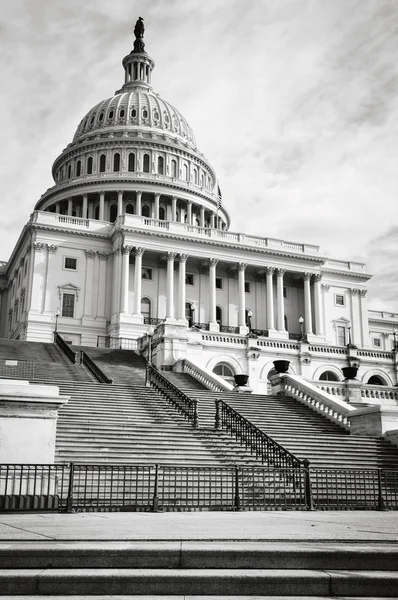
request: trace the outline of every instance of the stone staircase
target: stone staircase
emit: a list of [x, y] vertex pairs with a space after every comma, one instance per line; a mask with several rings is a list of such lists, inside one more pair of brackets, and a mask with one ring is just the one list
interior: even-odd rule
[[84, 350], [89, 356], [114, 383], [125, 385], [133, 385], [131, 384], [143, 385], [145, 380], [145, 366], [146, 362], [143, 357], [130, 350], [122, 350], [103, 348], [97, 348], [81, 346], [73, 346], [74, 351]]
[[6, 599], [55, 598], [128, 599], [211, 600], [226, 600], [230, 598], [270, 600], [337, 598], [347, 600], [354, 597], [358, 600], [365, 599], [397, 598], [398, 582], [398, 547], [392, 544], [372, 543], [365, 545], [357, 543], [281, 542], [196, 542], [172, 541], [165, 542], [87, 541], [46, 541], [0, 542], [0, 576], [1, 596]]

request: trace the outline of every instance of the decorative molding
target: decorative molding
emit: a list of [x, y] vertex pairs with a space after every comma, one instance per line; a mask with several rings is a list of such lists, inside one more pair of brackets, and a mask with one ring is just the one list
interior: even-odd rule
[[315, 282], [320, 282], [322, 279], [323, 275], [319, 273], [316, 274], [315, 273], [313, 277]]
[[219, 259], [214, 258], [210, 258], [209, 257], [208, 262], [209, 267], [216, 267], [219, 261]]
[[322, 288], [325, 292], [329, 292], [330, 288], [330, 284], [322, 284]]
[[247, 267], [247, 263], [239, 262], [237, 266], [238, 266], [238, 271], [245, 271]]
[[167, 257], [167, 261], [174, 261], [174, 260], [177, 255], [177, 253], [175, 252], [167, 252], [166, 257]]
[[269, 276], [270, 275], [272, 276], [273, 275], [275, 271], [275, 267], [266, 267], [265, 270], [265, 274]]
[[359, 294], [360, 290], [357, 288], [350, 288], [350, 292], [352, 296], [357, 296]]
[[85, 250], [86, 255], [87, 259], [94, 259], [96, 255], [96, 252], [92, 250]]
[[278, 277], [283, 277], [286, 272], [286, 269], [278, 268], [275, 269], [276, 275]]
[[303, 273], [303, 277], [304, 281], [310, 281], [313, 274], [308, 272], [304, 272], [306, 273]]
[[60, 301], [62, 297], [62, 293], [74, 293], [76, 296], [76, 301], [78, 301], [80, 292], [80, 288], [77, 286], [71, 283], [67, 284], [58, 286], [58, 293]]
[[360, 289], [359, 292], [361, 296], [362, 297], [366, 297], [368, 290], [364, 289]]
[[33, 245], [35, 251], [39, 252], [43, 251], [43, 250], [45, 246], [43, 243], [39, 242], [34, 242]]
[[188, 254], [179, 254], [178, 257], [179, 262], [182, 263], [186, 263], [187, 260], [189, 256]]
[[54, 244], [48, 245], [47, 243], [47, 247], [48, 253], [56, 253], [56, 252], [58, 248], [58, 246], [56, 245], [52, 245]]
[[101, 260], [106, 261], [108, 260], [110, 253], [104, 252], [97, 252], [100, 262]]
[[128, 245], [121, 247], [121, 251], [122, 255], [130, 255], [130, 254], [133, 249], [133, 247]]
[[133, 254], [136, 256], [142, 256], [144, 254], [145, 250], [145, 248], [141, 247], [135, 247], [133, 250]]

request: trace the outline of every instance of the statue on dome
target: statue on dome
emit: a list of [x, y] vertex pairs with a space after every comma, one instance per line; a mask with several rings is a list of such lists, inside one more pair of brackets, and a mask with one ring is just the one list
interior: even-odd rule
[[145, 30], [144, 22], [142, 17], [139, 17], [135, 25], [134, 32], [134, 34], [136, 38], [134, 42], [134, 48], [133, 52], [144, 52], [145, 44], [143, 41], [144, 34]]

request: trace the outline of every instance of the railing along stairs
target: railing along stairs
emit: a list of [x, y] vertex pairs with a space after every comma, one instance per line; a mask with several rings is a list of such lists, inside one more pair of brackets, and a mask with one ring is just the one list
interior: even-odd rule
[[174, 364], [173, 368], [173, 372], [177, 372], [186, 373], [201, 383], [210, 390], [222, 392], [225, 391], [233, 391], [234, 386], [205, 367], [196, 365], [187, 359], [181, 359]]

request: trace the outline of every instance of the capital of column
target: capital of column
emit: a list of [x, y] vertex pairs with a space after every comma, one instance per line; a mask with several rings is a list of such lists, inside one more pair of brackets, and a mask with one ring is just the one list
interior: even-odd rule
[[239, 262], [238, 265], [238, 271], [245, 271], [247, 266], [247, 263]]
[[103, 260], [103, 261], [107, 261], [109, 256], [109, 253], [103, 252], [98, 252], [98, 256], [100, 261]]
[[159, 199], [161, 195], [160, 193], [154, 193], [154, 196], [155, 200], [159, 200]]
[[304, 281], [310, 281], [313, 274], [311, 273], [305, 272], [304, 274], [303, 272], [303, 277]]
[[51, 253], [55, 253], [57, 251], [58, 247], [57, 245], [47, 245], [48, 252]]
[[186, 263], [187, 259], [188, 259], [189, 255], [185, 254], [179, 254], [178, 257], [179, 262], [182, 263]]
[[177, 255], [177, 253], [175, 252], [167, 252], [167, 261], [174, 261], [174, 260]]
[[88, 195], [87, 193], [83, 193], [82, 195], [83, 201], [84, 199], [86, 200], [88, 199]]
[[133, 254], [136, 256], [142, 256], [144, 254], [145, 250], [145, 248], [139, 247], [135, 247], [133, 250]]
[[133, 248], [132, 246], [126, 245], [128, 246], [123, 246], [121, 249], [122, 254], [125, 255], [130, 254]]
[[34, 242], [33, 245], [35, 251], [40, 251], [40, 252], [44, 249], [45, 245], [43, 243], [39, 242]]
[[265, 274], [268, 275], [273, 275], [275, 271], [275, 268], [273, 267], [266, 267], [265, 270]]
[[212, 266], [216, 267], [219, 261], [218, 259], [214, 258], [209, 258], [208, 261], [209, 266]]
[[322, 289], [326, 292], [328, 292], [330, 289], [330, 284], [322, 284]]
[[359, 294], [360, 290], [357, 288], [350, 288], [351, 295], [353, 296], [357, 296]]
[[96, 252], [91, 250], [85, 250], [85, 253], [87, 258], [94, 259], [96, 255]]
[[313, 277], [315, 282], [320, 282], [322, 279], [323, 275], [318, 273], [316, 275], [315, 273]]
[[113, 252], [114, 256], [118, 256], [120, 254], [121, 250], [118, 248], [116, 248]]
[[275, 269], [276, 275], [278, 277], [283, 277], [286, 272], [286, 269], [278, 268]]
[[361, 289], [360, 292], [361, 297], [365, 297], [367, 294], [367, 290], [363, 289]]
[[105, 192], [104, 191], [100, 191], [99, 194], [101, 200], [104, 200], [105, 196]]

